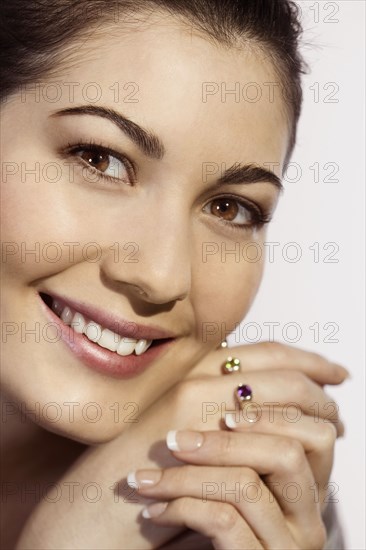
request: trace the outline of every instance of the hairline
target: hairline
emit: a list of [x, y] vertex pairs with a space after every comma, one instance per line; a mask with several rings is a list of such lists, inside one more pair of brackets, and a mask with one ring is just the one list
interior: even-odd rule
[[[166, 17], [170, 24], [176, 22], [192, 31], [201, 38], [219, 49], [230, 50], [241, 52], [246, 48], [252, 49], [255, 54], [263, 53], [266, 57], [271, 58], [269, 62], [280, 83], [284, 86], [288, 79], [286, 72], [282, 67], [281, 59], [266, 42], [252, 36], [239, 36], [234, 31], [230, 37], [217, 36], [212, 29], [206, 27], [198, 20], [188, 14], [183, 14], [170, 9], [166, 6], [156, 6], [149, 8], [149, 0], [143, 0], [140, 4], [137, 0], [135, 5], [128, 4], [123, 12], [122, 21], [113, 20], [113, 13], [107, 12], [102, 13], [102, 21], [89, 20], [85, 26], [76, 32], [74, 36], [59, 48], [55, 48], [47, 58], [52, 57], [54, 61], [51, 67], [43, 73], [44, 80], [50, 79], [75, 68], [79, 64], [78, 49], [85, 44], [87, 39], [97, 39], [105, 37], [106, 30], [113, 31], [118, 30], [118, 36], [125, 29], [127, 34], [133, 26], [135, 31], [146, 30], [147, 26], [155, 22], [150, 20], [156, 16], [162, 21]], [[292, 103], [286, 102], [282, 96], [281, 105], [281, 110], [286, 119], [289, 130], [289, 141], [285, 158], [283, 172], [285, 170], [291, 156], [295, 141], [297, 123]], [[18, 90], [16, 90], [5, 99], [10, 102]], [[134, 19], [129, 16], [140, 16]], [[142, 19], [145, 14], [147, 18]]]

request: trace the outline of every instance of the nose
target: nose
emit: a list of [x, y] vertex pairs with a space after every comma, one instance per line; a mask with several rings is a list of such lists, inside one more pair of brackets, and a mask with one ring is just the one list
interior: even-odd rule
[[102, 269], [106, 277], [118, 285], [120, 291], [131, 293], [141, 300], [155, 304], [166, 304], [183, 300], [188, 296], [191, 288], [191, 236], [187, 221], [181, 220], [168, 215], [165, 224], [161, 219], [156, 223], [146, 224], [143, 229], [134, 234], [134, 242], [127, 245], [122, 243], [118, 250], [114, 247], [113, 251], [108, 250], [102, 261]]

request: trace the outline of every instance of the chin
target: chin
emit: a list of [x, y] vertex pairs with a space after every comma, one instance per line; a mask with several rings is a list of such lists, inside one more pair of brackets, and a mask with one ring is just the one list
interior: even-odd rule
[[94, 428], [94, 429], [87, 423], [81, 421], [74, 424], [67, 423], [60, 425], [56, 425], [48, 423], [40, 423], [39, 426], [48, 431], [54, 434], [81, 444], [88, 446], [98, 445], [110, 442], [120, 435], [124, 430], [125, 426], [117, 426], [109, 426]]
[[10, 422], [14, 425], [14, 429], [22, 431], [27, 426], [37, 426], [49, 432], [85, 445], [96, 445], [108, 442], [116, 438], [130, 426], [130, 422], [114, 421], [108, 402], [102, 406], [100, 417], [96, 420], [90, 416], [93, 409], [89, 409], [89, 419], [86, 413], [88, 404], [93, 404], [93, 399], [86, 399], [84, 407], [76, 407], [73, 415], [67, 403], [73, 402], [72, 398], [64, 396], [61, 400], [58, 395], [48, 391], [42, 391], [38, 385], [32, 386], [19, 383], [19, 377], [14, 381], [8, 379], [6, 384], [3, 379], [2, 388], [2, 404], [3, 422]]

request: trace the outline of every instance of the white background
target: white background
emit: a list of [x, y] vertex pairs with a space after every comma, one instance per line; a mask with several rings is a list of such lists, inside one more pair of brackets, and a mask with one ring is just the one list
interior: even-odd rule
[[[295, 345], [318, 352], [346, 366], [352, 373], [352, 378], [340, 387], [328, 387], [328, 393], [338, 402], [346, 428], [346, 437], [337, 441], [335, 463], [331, 479], [338, 485], [338, 509], [341, 516], [348, 549], [366, 549], [364, 534], [365, 514], [364, 498], [365, 476], [364, 435], [365, 431], [364, 278], [364, 217], [365, 172], [364, 167], [364, 124], [365, 0], [344, 0], [336, 2], [299, 1], [303, 12], [304, 44], [303, 52], [311, 70], [304, 78], [304, 106], [299, 128], [297, 147], [291, 159], [292, 166], [284, 181], [285, 189], [266, 241], [281, 243], [274, 250], [274, 262], [267, 264], [263, 283], [252, 309], [241, 326], [241, 342], [255, 341], [257, 337], [256, 322], [263, 340], [270, 339], [269, 330], [263, 322], [279, 322], [280, 326], [274, 329], [275, 340], [285, 341], [296, 337], [296, 329], [282, 331], [286, 323], [293, 322], [301, 326], [301, 337]], [[319, 181], [315, 181], [315, 172], [314, 163], [319, 163]], [[319, 242], [319, 259], [310, 247]], [[319, 343], [316, 339], [314, 323], [319, 323]], [[290, 262], [299, 250], [302, 255], [298, 262]], [[291, 242], [299, 243], [297, 249], [286, 244]], [[231, 336], [228, 341], [235, 345]]]

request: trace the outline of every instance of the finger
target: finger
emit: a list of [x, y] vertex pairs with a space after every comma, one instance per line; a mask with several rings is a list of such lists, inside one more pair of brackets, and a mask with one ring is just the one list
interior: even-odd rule
[[253, 370], [282, 369], [298, 370], [302, 372], [319, 384], [340, 384], [349, 376], [349, 372], [342, 366], [337, 363], [331, 362], [319, 354], [277, 342], [261, 342], [261, 343], [237, 346], [230, 348], [220, 348], [209, 353], [189, 375], [193, 377], [204, 374], [209, 375], [215, 375], [219, 372], [220, 366], [226, 359], [230, 355], [234, 355], [241, 360], [243, 371]]
[[295, 439], [303, 446], [311, 469], [313, 473], [320, 495], [320, 502], [323, 506], [327, 491], [329, 475], [332, 469], [334, 454], [334, 446], [336, 438], [336, 429], [332, 423], [323, 421], [317, 422], [313, 418], [306, 415], [287, 417], [277, 410], [272, 411], [264, 409], [257, 417], [255, 422], [249, 421], [242, 415], [229, 413], [226, 416], [225, 422], [228, 427], [238, 432], [257, 433], [282, 436]]
[[266, 421], [271, 425], [275, 424], [275, 419], [281, 422], [281, 419], [288, 424], [297, 424], [303, 417], [308, 419], [309, 425], [313, 424], [322, 426], [327, 424], [331, 433], [335, 433], [337, 437], [343, 437], [345, 433], [345, 428], [344, 423], [340, 420], [335, 420], [332, 416], [339, 406], [330, 402], [327, 407], [330, 409], [329, 417], [321, 418], [315, 407], [311, 416], [303, 414], [302, 410], [293, 403], [282, 407], [267, 406], [260, 408], [256, 404], [248, 402], [244, 407], [236, 409], [235, 413], [227, 413], [225, 416], [225, 424], [230, 428], [255, 426]]
[[[244, 373], [233, 373], [227, 376], [191, 381], [190, 385], [194, 383], [194, 393], [197, 397], [197, 404], [201, 399], [201, 395], [210, 396], [210, 403], [223, 404], [223, 396], [227, 395], [226, 406], [226, 411], [234, 410], [238, 403], [235, 394], [236, 387], [242, 383], [250, 386], [253, 393], [252, 397], [251, 406], [266, 407], [285, 407], [290, 404], [298, 406], [305, 414], [319, 418], [325, 418], [335, 423], [339, 422], [338, 406], [332, 398], [328, 396], [320, 386], [300, 371], [280, 369], [281, 370], [261, 370]], [[192, 393], [190, 400], [192, 402]]]
[[210, 501], [204, 503], [197, 499], [189, 497], [180, 497], [168, 503], [155, 503], [147, 507], [143, 513], [144, 517], [150, 519], [158, 525], [187, 527], [204, 535], [210, 538], [215, 549], [220, 550], [242, 550], [243, 548], [253, 550], [263, 550], [263, 546], [260, 543], [244, 520], [239, 514], [235, 508], [228, 504]]
[[[302, 445], [294, 439], [276, 435], [222, 431], [208, 431], [203, 432], [181, 431], [168, 433], [167, 443], [176, 458], [194, 465], [240, 467], [242, 471], [255, 470], [261, 477], [265, 475], [265, 482], [275, 497], [286, 517], [294, 528], [301, 533], [307, 533], [309, 524], [320, 529], [322, 524], [320, 504], [314, 496], [314, 489], [315, 481]], [[196, 447], [199, 440], [201, 445]]]
[[[293, 548], [294, 543], [282, 512], [274, 497], [255, 471], [248, 468], [237, 467], [227, 468], [207, 466], [182, 466], [161, 470], [137, 470], [132, 481], [137, 483], [139, 492], [145, 497], [151, 497], [161, 500], [171, 500], [187, 496], [201, 501], [203, 505], [210, 501], [225, 503], [234, 507], [256, 536], [266, 548]], [[151, 484], [153, 478], [155, 483]]]

